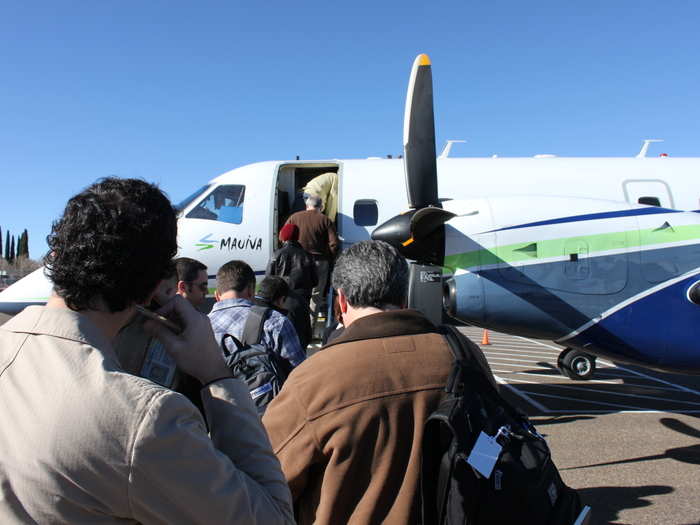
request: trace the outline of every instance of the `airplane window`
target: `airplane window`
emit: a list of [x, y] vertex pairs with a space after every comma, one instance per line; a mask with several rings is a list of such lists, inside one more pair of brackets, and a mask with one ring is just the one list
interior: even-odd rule
[[361, 200], [357, 200], [354, 205], [353, 212], [353, 218], [356, 225], [361, 226], [373, 226], [377, 224], [378, 220], [378, 210], [377, 201], [366, 199]]
[[210, 185], [205, 185], [200, 188], [184, 199], [181, 202], [174, 206], [177, 212], [181, 212], [190, 205], [190, 204], [207, 190], [210, 188]]
[[658, 197], [648, 196], [643, 196], [638, 198], [638, 203], [641, 204], [659, 207], [662, 206]]
[[218, 187], [201, 201], [187, 214], [187, 218], [196, 218], [210, 220], [215, 220], [228, 223], [239, 224], [242, 222], [243, 207], [245, 192], [245, 186], [241, 185], [223, 185]]

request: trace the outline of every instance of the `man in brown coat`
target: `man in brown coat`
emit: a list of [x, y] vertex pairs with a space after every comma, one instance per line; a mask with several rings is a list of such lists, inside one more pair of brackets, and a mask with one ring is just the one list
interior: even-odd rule
[[333, 260], [338, 250], [339, 241], [332, 221], [321, 212], [322, 202], [319, 198], [311, 195], [305, 195], [306, 210], [297, 212], [291, 215], [285, 223], [296, 225], [299, 230], [299, 245], [314, 258], [318, 280], [317, 285], [313, 288], [312, 297], [313, 305], [312, 312], [315, 318], [320, 313], [325, 316], [327, 306], [326, 295], [328, 291], [328, 278]]
[[415, 523], [417, 518], [417, 496], [424, 420], [438, 406], [452, 363], [449, 347], [433, 325], [418, 311], [400, 309], [405, 303], [408, 274], [406, 261], [393, 247], [379, 241], [362, 241], [344, 251], [337, 260], [332, 279], [346, 327], [342, 335], [294, 370], [278, 396], [269, 406], [263, 420], [292, 492], [298, 523], [334, 524]]

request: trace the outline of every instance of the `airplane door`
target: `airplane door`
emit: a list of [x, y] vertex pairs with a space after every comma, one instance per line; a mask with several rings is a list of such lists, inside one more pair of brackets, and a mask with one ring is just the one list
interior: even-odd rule
[[675, 208], [669, 185], [665, 181], [658, 179], [634, 179], [632, 180], [627, 180], [623, 182], [623, 192], [628, 203], [635, 204], [648, 204], [660, 206], [666, 208]]

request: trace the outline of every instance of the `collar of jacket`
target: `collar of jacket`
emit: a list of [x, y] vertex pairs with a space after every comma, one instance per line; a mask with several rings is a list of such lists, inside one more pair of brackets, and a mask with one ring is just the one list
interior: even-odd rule
[[301, 246], [299, 242], [295, 240], [284, 241], [284, 246], [291, 246], [299, 248], [301, 248]]
[[107, 351], [114, 356], [111, 343], [95, 324], [87, 317], [78, 312], [65, 308], [54, 308], [43, 306], [29, 306], [4, 324], [1, 328], [12, 332], [52, 336], [86, 344], [99, 349]]
[[232, 298], [230, 299], [225, 299], [214, 303], [211, 312], [213, 312], [233, 307], [251, 307], [255, 304], [253, 302], [247, 299], [239, 298]]
[[421, 333], [438, 333], [437, 328], [422, 314], [416, 310], [402, 309], [400, 310], [389, 310], [363, 317], [357, 320], [345, 329], [343, 333], [324, 348], [353, 341], [408, 335], [413, 335]]

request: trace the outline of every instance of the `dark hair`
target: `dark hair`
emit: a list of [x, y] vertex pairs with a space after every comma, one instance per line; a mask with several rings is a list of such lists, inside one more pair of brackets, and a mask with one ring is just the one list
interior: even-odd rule
[[185, 257], [181, 257], [174, 260], [175, 266], [176, 268], [178, 281], [182, 281], [190, 283], [195, 281], [200, 271], [206, 271], [207, 267], [201, 262], [191, 258]]
[[389, 306], [403, 306], [406, 299], [408, 280], [408, 268], [405, 258], [394, 248], [384, 241], [361, 241], [344, 250], [336, 261], [332, 277], [332, 284], [335, 289], [343, 290], [351, 306], [356, 307], [375, 307], [383, 309]]
[[242, 292], [248, 287], [255, 284], [256, 280], [255, 275], [251, 267], [243, 261], [237, 260], [227, 262], [221, 267], [217, 273], [217, 291], [221, 294], [231, 290], [238, 292]]
[[163, 279], [169, 280], [175, 278], [177, 279], [177, 271], [176, 267], [175, 260], [171, 260], [168, 265], [163, 275]]
[[256, 298], [258, 297], [268, 302], [273, 303], [280, 298], [289, 296], [289, 286], [284, 278], [277, 276], [268, 276], [263, 279], [256, 294]]
[[144, 302], [153, 291], [160, 280], [166, 277], [171, 260], [177, 249], [176, 239], [177, 227], [175, 211], [168, 199], [158, 187], [142, 180], [110, 178], [100, 180], [69, 200], [61, 218], [53, 223], [51, 232], [47, 238], [49, 253], [43, 258], [47, 277], [53, 282], [56, 293], [63, 298], [69, 308], [76, 311], [98, 308], [98, 300], [102, 299], [110, 312], [121, 311], [135, 303]]

